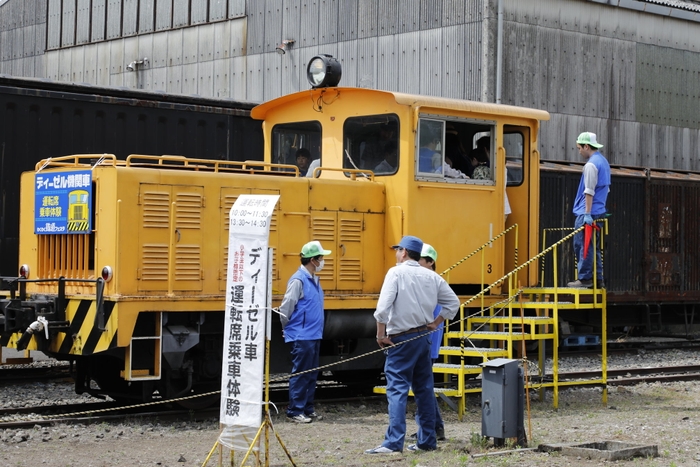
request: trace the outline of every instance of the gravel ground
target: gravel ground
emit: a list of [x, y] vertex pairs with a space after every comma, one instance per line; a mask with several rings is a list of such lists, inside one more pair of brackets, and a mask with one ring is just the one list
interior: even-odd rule
[[[553, 410], [549, 391], [544, 401], [538, 401], [536, 393], [531, 394], [530, 411], [525, 414], [531, 447], [543, 443], [583, 443], [607, 440], [658, 446], [659, 458], [641, 458], [613, 463], [634, 466], [700, 466], [700, 385], [692, 382], [676, 383], [656, 383], [610, 389], [608, 405], [602, 406], [600, 389], [572, 388], [560, 391], [560, 409]], [[314, 466], [456, 466], [465, 465], [508, 466], [588, 466], [614, 464], [610, 462], [561, 455], [530, 452], [477, 458], [472, 455], [498, 452], [493, 447], [482, 445], [480, 438], [481, 426], [480, 397], [472, 396], [468, 402], [468, 412], [460, 422], [455, 413], [443, 407], [448, 441], [440, 442], [438, 451], [371, 456], [363, 454], [363, 450], [380, 445], [387, 422], [386, 403], [380, 400], [340, 404], [320, 404], [316, 407], [325, 419], [306, 425], [288, 423], [279, 415], [272, 416], [275, 429], [291, 453], [297, 465]], [[171, 423], [160, 423], [156, 420], [84, 425], [61, 425], [13, 430], [0, 430], [0, 465], [11, 467], [50, 465], [83, 467], [92, 466], [200, 466], [216, 441], [219, 427], [216, 420], [199, 421], [194, 419]], [[0, 407], [13, 407], [36, 404], [47, 399], [55, 403], [93, 400], [89, 397], [73, 395], [70, 382], [1, 386]], [[614, 368], [698, 363], [698, 353], [691, 351], [658, 351], [609, 359], [609, 367]], [[561, 361], [561, 372], [596, 368], [600, 361], [586, 358], [570, 358]], [[290, 465], [274, 436], [270, 434], [271, 465]], [[207, 465], [217, 465], [219, 457], [215, 455]], [[409, 419], [409, 432], [415, 426]]]

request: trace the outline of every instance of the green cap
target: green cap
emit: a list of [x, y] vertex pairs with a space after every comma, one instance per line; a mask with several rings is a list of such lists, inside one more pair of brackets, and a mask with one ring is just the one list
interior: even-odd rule
[[312, 241], [307, 243], [302, 247], [301, 252], [301, 258], [312, 258], [321, 255], [329, 255], [332, 251], [323, 249], [319, 241]]
[[422, 249], [421, 253], [421, 257], [426, 257], [430, 258], [434, 261], [436, 262], [437, 260], [437, 252], [430, 244], [424, 243]]
[[597, 149], [602, 148], [604, 145], [597, 143], [596, 133], [586, 132], [582, 132], [578, 137], [576, 143], [580, 145], [588, 145]]

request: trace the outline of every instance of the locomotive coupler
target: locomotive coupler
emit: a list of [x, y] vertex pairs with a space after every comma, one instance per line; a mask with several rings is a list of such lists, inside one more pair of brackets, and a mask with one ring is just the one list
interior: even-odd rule
[[36, 321], [30, 324], [25, 331], [22, 336], [17, 342], [16, 346], [17, 350], [25, 350], [31, 339], [34, 334], [39, 334], [44, 331], [46, 339], [49, 340], [49, 323], [43, 316], [39, 316]]

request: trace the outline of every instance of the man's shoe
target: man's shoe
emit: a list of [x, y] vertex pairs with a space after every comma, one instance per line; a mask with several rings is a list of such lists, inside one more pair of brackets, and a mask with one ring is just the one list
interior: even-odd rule
[[410, 435], [409, 434], [408, 438], [413, 439], [417, 439], [417, 433], [414, 433]]
[[593, 283], [592, 280], [575, 280], [577, 281], [569, 282], [567, 286], [569, 287], [576, 288], [588, 288], [592, 287]]
[[368, 454], [388, 454], [397, 453], [401, 451], [394, 451], [386, 447], [382, 446], [378, 446], [378, 447], [371, 449], [366, 450], [365, 453]]
[[298, 415], [290, 416], [288, 414], [288, 420], [293, 422], [300, 423], [311, 423], [313, 419], [303, 414], [296, 414]]
[[446, 439], [444, 429], [444, 427], [441, 427], [436, 429], [436, 439], [439, 441], [443, 441]]
[[433, 450], [436, 450], [434, 449], [425, 449], [421, 448], [416, 444], [410, 444], [407, 448], [409, 451], [418, 452]]
[[311, 412], [313, 413], [305, 414], [306, 416], [314, 421], [319, 421], [323, 419], [323, 416], [315, 412]]

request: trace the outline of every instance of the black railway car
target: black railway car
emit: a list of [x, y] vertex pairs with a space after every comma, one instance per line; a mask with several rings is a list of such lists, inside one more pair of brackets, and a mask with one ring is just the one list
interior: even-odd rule
[[38, 160], [70, 154], [114, 154], [122, 160], [129, 154], [168, 154], [207, 159], [238, 160], [262, 160], [263, 142], [261, 122], [250, 118], [250, 110], [256, 104], [204, 98], [52, 82], [34, 79], [22, 79], [0, 76], [0, 259], [0, 276], [13, 276], [17, 274], [19, 214], [19, 185], [21, 172], [33, 170]]
[[[609, 232], [604, 245], [604, 266], [608, 305], [608, 325], [615, 331], [644, 334], [669, 334], [693, 336], [697, 332], [700, 319], [694, 318], [700, 302], [700, 173], [612, 166], [612, 190], [608, 198]], [[545, 229], [573, 227], [572, 205], [584, 164], [548, 162], [541, 164], [540, 228]], [[559, 267], [559, 286], [574, 279], [574, 260], [569, 241], [560, 252]], [[583, 312], [567, 313], [566, 319], [576, 326], [588, 326], [599, 321], [599, 317], [588, 317]], [[549, 246], [569, 231], [548, 230], [545, 234]], [[551, 257], [544, 265], [545, 285], [552, 282]]]

